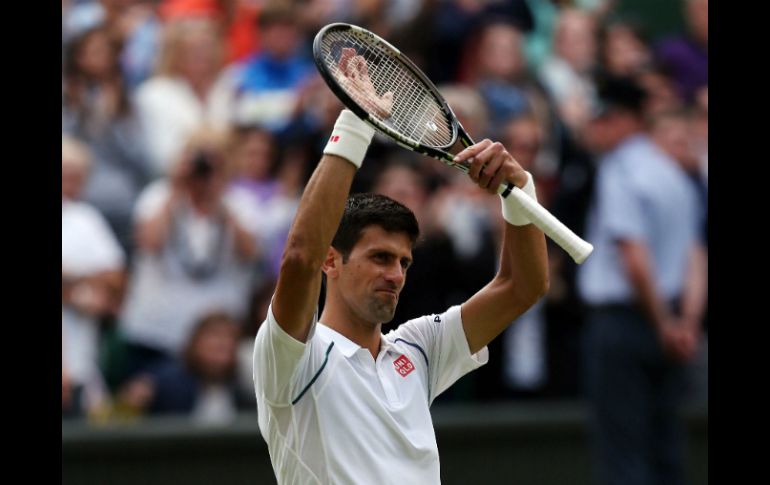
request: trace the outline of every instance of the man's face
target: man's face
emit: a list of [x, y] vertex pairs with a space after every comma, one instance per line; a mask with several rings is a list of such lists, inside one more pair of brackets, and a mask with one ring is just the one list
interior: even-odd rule
[[339, 253], [335, 258], [335, 270], [326, 273], [330, 279], [330, 284], [336, 284], [340, 297], [355, 317], [374, 326], [391, 320], [394, 316], [400, 292], [405, 284], [406, 272], [412, 261], [412, 245], [407, 234], [400, 232], [388, 232], [379, 226], [373, 225], [364, 229], [362, 236], [349, 255], [347, 262], [342, 263], [342, 257]]

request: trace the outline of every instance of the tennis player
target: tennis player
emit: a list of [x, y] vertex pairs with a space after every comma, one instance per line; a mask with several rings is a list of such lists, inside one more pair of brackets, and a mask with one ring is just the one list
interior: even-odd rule
[[[267, 443], [278, 484], [440, 484], [439, 456], [429, 408], [434, 399], [462, 376], [488, 362], [487, 344], [538, 300], [548, 289], [546, 246], [543, 233], [528, 221], [515, 204], [502, 199], [502, 217], [506, 219], [499, 272], [485, 287], [461, 305], [451, 307], [443, 313], [413, 319], [384, 335], [381, 326], [392, 319], [412, 260], [412, 250], [420, 232], [414, 214], [402, 204], [377, 194], [347, 195], [373, 135], [373, 129], [347, 110], [342, 110], [321, 159], [305, 189], [287, 241], [276, 289], [265, 321], [257, 333], [254, 355], [254, 377], [260, 429]], [[501, 182], [510, 181], [534, 198], [536, 193], [531, 177], [500, 144], [486, 139], [460, 152], [458, 161], [471, 160], [470, 179], [493, 195]], [[327, 283], [323, 313], [318, 318], [317, 307], [323, 272]]]

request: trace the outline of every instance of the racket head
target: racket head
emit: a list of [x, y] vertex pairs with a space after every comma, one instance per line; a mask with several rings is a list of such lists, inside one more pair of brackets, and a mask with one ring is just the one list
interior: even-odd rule
[[[325, 82], [345, 106], [376, 129], [408, 148], [436, 157], [447, 158], [442, 152], [454, 145], [458, 137], [458, 123], [454, 114], [438, 90], [422, 71], [395, 47], [372, 32], [354, 25], [343, 23], [333, 23], [322, 28], [315, 37], [313, 45], [313, 57], [318, 70]], [[355, 55], [363, 56], [366, 62], [367, 74], [379, 99], [361, 89], [339, 67], [345, 48], [355, 49]], [[392, 92], [392, 104], [389, 115], [385, 114], [380, 100]]]

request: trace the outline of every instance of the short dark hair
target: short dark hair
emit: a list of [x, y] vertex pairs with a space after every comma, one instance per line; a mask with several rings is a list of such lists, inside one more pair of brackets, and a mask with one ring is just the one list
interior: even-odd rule
[[348, 199], [340, 224], [332, 242], [332, 246], [343, 255], [343, 262], [346, 262], [355, 244], [360, 240], [363, 230], [370, 225], [377, 225], [389, 232], [401, 232], [407, 234], [413, 247], [419, 235], [419, 227], [414, 213], [404, 205], [384, 195], [372, 193], [360, 193], [351, 195]]

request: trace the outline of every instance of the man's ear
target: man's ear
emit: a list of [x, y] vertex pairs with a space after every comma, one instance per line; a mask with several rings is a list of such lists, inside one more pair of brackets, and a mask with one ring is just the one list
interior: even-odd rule
[[327, 254], [322, 266], [322, 271], [326, 274], [327, 278], [335, 279], [338, 275], [342, 261], [341, 253], [332, 247], [331, 246], [328, 250]]

